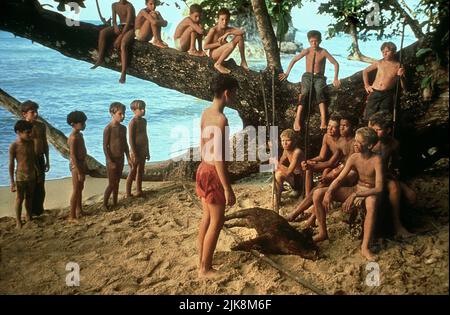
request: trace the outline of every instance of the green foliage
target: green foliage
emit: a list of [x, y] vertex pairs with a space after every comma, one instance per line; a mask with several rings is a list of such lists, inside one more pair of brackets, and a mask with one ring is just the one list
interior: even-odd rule
[[419, 49], [416, 53], [416, 57], [419, 58], [420, 58], [428, 53], [432, 52], [432, 49], [430, 48], [423, 48]]

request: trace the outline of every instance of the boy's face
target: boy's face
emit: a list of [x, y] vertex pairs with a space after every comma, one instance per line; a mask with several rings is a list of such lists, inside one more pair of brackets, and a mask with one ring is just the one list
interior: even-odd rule
[[195, 23], [199, 23], [201, 16], [202, 15], [198, 12], [194, 12], [191, 14], [190, 15], [191, 20]]
[[329, 120], [327, 128], [327, 133], [332, 137], [340, 136], [339, 135], [339, 124], [338, 122], [333, 120]]
[[386, 47], [381, 51], [384, 59], [387, 60], [392, 60], [394, 56], [394, 52], [389, 49], [389, 48]]
[[313, 37], [312, 37], [308, 40], [310, 44], [311, 49], [312, 48], [314, 48], [314, 49], [319, 47], [320, 42], [317, 38]]
[[113, 114], [112, 115], [112, 119], [117, 122], [119, 123], [123, 122], [123, 121], [125, 117], [125, 116], [124, 112], [120, 109], [118, 110]]
[[218, 25], [220, 29], [224, 29], [227, 28], [230, 18], [227, 14], [223, 14], [218, 17]]
[[153, 11], [154, 11], [156, 6], [154, 0], [148, 0], [146, 4], [148, 10]]
[[346, 137], [350, 135], [352, 131], [352, 126], [350, 122], [346, 119], [341, 119], [340, 121], [340, 125], [339, 129], [340, 133], [341, 136]]
[[281, 141], [283, 149], [286, 150], [290, 150], [292, 149], [293, 141], [291, 138], [287, 137], [281, 137]]
[[356, 134], [355, 139], [354, 145], [354, 149], [356, 153], [364, 153], [368, 151], [369, 149], [369, 148], [364, 138], [360, 134]]
[[29, 111], [22, 113], [25, 120], [31, 122], [35, 121], [37, 119], [38, 115], [38, 114], [37, 110], [29, 110]]
[[371, 127], [377, 134], [378, 138], [380, 138], [381, 139], [386, 137], [389, 133], [390, 129], [384, 129], [380, 127], [380, 126], [376, 124], [372, 124]]
[[30, 130], [18, 131], [17, 133], [20, 139], [20, 140], [25, 141], [30, 141], [32, 138], [31, 139], [32, 129], [28, 129]]
[[145, 108], [139, 109], [140, 108], [135, 108], [137, 109], [133, 110], [133, 114], [134, 113], [136, 117], [143, 117], [145, 114]]

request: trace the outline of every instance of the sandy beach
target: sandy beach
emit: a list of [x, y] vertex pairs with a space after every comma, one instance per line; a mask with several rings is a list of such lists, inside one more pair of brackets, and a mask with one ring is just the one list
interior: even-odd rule
[[[86, 182], [85, 209], [89, 214], [74, 225], [67, 222], [67, 202], [70, 192], [70, 182], [66, 179], [47, 182], [47, 208], [51, 210], [19, 230], [15, 230], [13, 217], [0, 218], [0, 294], [300, 294], [316, 294], [249, 252], [229, 250], [238, 238], [249, 239], [256, 235], [255, 229], [233, 228], [221, 232], [213, 264], [220, 272], [220, 277], [215, 280], [198, 279], [196, 242], [201, 211], [198, 206], [194, 183], [166, 182], [145, 184], [143, 198], [122, 199], [114, 211], [104, 212], [100, 205], [105, 179], [90, 179]], [[312, 261], [293, 255], [267, 255], [279, 266], [328, 294], [448, 294], [448, 172], [435, 174], [426, 174], [409, 183], [419, 192], [419, 200], [415, 210], [408, 215], [415, 220], [407, 222], [416, 235], [408, 240], [377, 239], [373, 247], [379, 256], [380, 286], [367, 285], [369, 271], [367, 263], [359, 254], [360, 241], [352, 238], [340, 210], [330, 212], [328, 219], [330, 239], [321, 244], [318, 261]], [[258, 174], [234, 184], [238, 202], [226, 212], [228, 213], [255, 206], [271, 208], [270, 187], [267, 176]], [[66, 286], [66, 264], [76, 262], [80, 268], [80, 287]], [[12, 202], [12, 194], [1, 188], [2, 211], [8, 215], [8, 202]], [[290, 211], [297, 201], [284, 194], [282, 212]], [[300, 229], [305, 222], [293, 222], [293, 227]]]

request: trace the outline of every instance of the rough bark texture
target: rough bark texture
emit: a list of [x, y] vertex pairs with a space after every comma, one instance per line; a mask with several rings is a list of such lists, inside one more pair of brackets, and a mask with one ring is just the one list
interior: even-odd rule
[[350, 33], [352, 40], [352, 53], [347, 57], [349, 60], [353, 60], [360, 61], [368, 63], [372, 63], [376, 61], [376, 59], [363, 55], [360, 50], [358, 41], [357, 32], [355, 24], [351, 23], [350, 24]]
[[397, 0], [390, 0], [390, 5], [405, 18], [406, 22], [410, 27], [417, 39], [422, 39], [425, 35], [422, 31], [422, 30], [418, 21], [409, 15], [406, 11]]
[[[424, 61], [417, 58], [415, 54], [418, 49], [431, 46], [431, 36], [403, 49], [403, 59], [409, 81], [409, 92], [402, 97], [400, 105], [403, 109], [398, 128], [404, 154], [404, 165], [412, 165], [414, 170], [420, 170], [421, 165], [426, 165], [438, 156], [426, 157], [430, 148], [435, 148], [439, 154], [448, 154], [448, 104], [440, 96], [445, 90], [435, 91], [434, 99], [426, 102], [421, 100], [421, 89], [420, 85], [423, 75], [415, 72], [416, 66]], [[93, 63], [96, 53], [97, 39], [100, 28], [94, 25], [83, 23], [76, 27], [68, 27], [62, 15], [42, 9], [36, 9], [36, 0], [1, 0], [0, 5], [0, 29], [4, 30], [40, 43], [69, 57]], [[210, 59], [190, 56], [170, 48], [162, 50], [146, 43], [135, 42], [133, 46], [129, 74], [181, 92], [206, 100], [210, 100], [209, 81], [215, 73]], [[228, 65], [240, 84], [239, 99], [233, 108], [237, 110], [245, 125], [266, 126], [264, 106], [258, 72], [251, 71], [247, 74], [231, 60]], [[340, 90], [336, 90], [330, 85], [330, 97], [329, 112], [350, 112], [360, 117], [367, 97], [363, 87], [361, 71], [349, 77], [341, 80], [342, 86]], [[274, 80], [276, 105], [275, 120], [280, 130], [292, 126], [300, 85]], [[176, 164], [169, 161], [159, 164], [158, 177], [166, 179], [176, 175], [192, 178], [196, 163], [185, 162]], [[317, 153], [321, 140], [319, 129], [320, 118], [317, 108], [313, 107], [310, 122], [310, 141], [311, 147], [308, 151], [313, 155]], [[264, 71], [262, 77], [267, 99], [271, 99], [272, 71]], [[108, 56], [105, 67], [120, 72], [119, 55], [114, 52]], [[237, 173], [242, 174], [257, 170], [255, 163], [249, 163], [247, 168], [239, 163], [232, 163], [240, 169]], [[442, 49], [448, 62], [448, 41]], [[272, 117], [271, 105], [267, 116]], [[271, 32], [263, 27], [260, 32]], [[257, 18], [263, 13], [255, 11]], [[259, 6], [264, 4], [254, 0]], [[448, 74], [448, 70], [444, 67], [444, 72]], [[261, 34], [262, 38], [268, 34]]]

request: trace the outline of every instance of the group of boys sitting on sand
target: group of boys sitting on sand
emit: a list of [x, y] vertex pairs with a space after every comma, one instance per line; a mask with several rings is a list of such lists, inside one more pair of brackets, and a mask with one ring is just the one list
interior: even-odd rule
[[[109, 44], [113, 43], [114, 48], [120, 50], [121, 62], [121, 72], [120, 83], [125, 83], [129, 55], [129, 49], [133, 41], [149, 42], [159, 48], [167, 48], [168, 44], [163, 41], [161, 35], [161, 27], [166, 27], [168, 23], [156, 9], [157, 0], [145, 0], [146, 6], [136, 16], [134, 6], [126, 0], [121, 0], [112, 4], [112, 20], [113, 26], [102, 29], [99, 34], [98, 45], [98, 58], [92, 69], [96, 68], [104, 63], [106, 50]], [[204, 49], [209, 50], [209, 55], [215, 62], [214, 67], [221, 73], [230, 73], [230, 70], [222, 64], [238, 45], [241, 59], [241, 66], [248, 71], [248, 67], [245, 57], [244, 37], [245, 31], [229, 26], [230, 16], [229, 10], [225, 8], [219, 9], [217, 24], [209, 30], [203, 42], [205, 31], [200, 22], [202, 7], [198, 4], [192, 4], [189, 9], [189, 16], [183, 19], [176, 28], [174, 35], [174, 47], [178, 50], [194, 56], [206, 56]], [[233, 37], [231, 41], [226, 40], [229, 36]], [[117, 24], [117, 14], [121, 23]]]
[[[279, 75], [280, 80], [286, 79], [294, 64], [305, 56], [306, 62], [306, 71], [302, 78], [302, 88], [293, 129], [284, 130], [281, 134], [283, 153], [278, 161], [275, 176], [275, 208], [280, 206], [283, 183], [288, 181], [295, 191], [305, 187], [306, 194], [303, 199], [287, 217], [290, 222], [312, 206], [312, 213], [306, 225], [313, 226], [317, 220], [318, 232], [313, 239], [317, 242], [327, 239], [326, 217], [331, 201], [343, 202], [343, 210], [355, 215], [355, 207], [364, 203], [367, 213], [365, 217], [363, 238], [361, 254], [370, 261], [377, 257], [368, 247], [373, 234], [376, 209], [386, 194], [392, 209], [392, 216], [396, 233], [400, 236], [411, 236], [400, 221], [400, 200], [403, 195], [413, 205], [416, 195], [408, 186], [397, 179], [395, 167], [398, 160], [399, 143], [390, 135], [392, 128], [392, 109], [395, 84], [404, 74], [403, 69], [395, 58], [396, 46], [389, 41], [380, 47], [384, 58], [363, 70], [365, 89], [369, 94], [363, 119], [369, 125], [355, 130], [359, 121], [356, 115], [331, 116], [327, 122], [327, 86], [324, 74], [326, 59], [334, 65], [335, 73], [333, 85], [339, 89], [339, 64], [326, 50], [320, 47], [321, 35], [319, 31], [310, 31], [307, 35], [310, 46], [293, 58], [286, 72]], [[225, 162], [223, 146], [227, 119], [223, 112], [225, 106], [231, 106], [235, 103], [239, 85], [237, 81], [222, 64], [237, 45], [241, 54], [243, 67], [247, 68], [244, 53], [243, 31], [228, 27], [230, 13], [225, 9], [220, 9], [218, 24], [209, 31], [204, 46], [216, 62], [215, 67], [221, 73], [212, 78], [211, 89], [214, 96], [212, 105], [203, 112], [201, 119], [201, 161], [196, 174], [196, 192], [202, 201], [203, 213], [198, 235], [199, 265], [199, 275], [206, 276], [213, 275], [212, 258], [224, 220], [225, 207], [233, 205], [236, 201]], [[142, 179], [145, 163], [150, 158], [144, 102], [137, 100], [130, 103], [134, 116], [129, 125], [130, 152], [126, 139], [127, 129], [121, 124], [125, 116], [125, 106], [117, 102], [112, 103], [109, 110], [112, 120], [104, 130], [103, 143], [109, 181], [104, 196], [104, 206], [109, 209], [108, 201], [112, 193], [113, 205], [117, 204], [119, 184], [126, 156], [130, 169], [126, 189], [127, 198], [131, 196], [131, 187], [133, 180], [137, 180], [137, 196], [142, 194]], [[10, 163], [11, 191], [17, 191], [16, 208], [17, 227], [22, 227], [21, 214], [22, 203], [25, 198], [28, 220], [35, 210], [31, 202], [33, 195], [38, 196], [42, 204], [35, 209], [42, 211], [43, 197], [43, 174], [49, 169], [48, 148], [44, 126], [36, 121], [38, 105], [27, 100], [21, 107], [25, 120], [17, 122], [15, 128], [18, 138], [10, 147]], [[146, 0], [147, 8], [142, 10], [135, 19], [133, 6], [125, 0], [113, 4], [113, 27], [103, 29], [100, 33], [99, 44], [99, 58], [95, 66], [103, 63], [107, 38], [116, 37], [114, 45], [122, 50], [122, 77], [125, 81], [127, 44], [134, 38], [145, 41], [153, 39], [153, 44], [162, 48], [168, 47], [161, 39], [160, 28], [168, 24], [155, 9], [155, 0]], [[86, 162], [86, 149], [81, 131], [85, 128], [87, 117], [83, 112], [75, 111], [67, 115], [67, 123], [72, 126], [72, 132], [68, 139], [73, 187], [69, 219], [74, 221], [82, 212], [82, 193], [85, 177], [88, 172]], [[298, 146], [298, 136], [303, 124], [303, 107], [309, 103], [311, 91], [313, 104], [318, 104], [321, 116], [320, 129], [326, 130], [319, 155], [308, 159]], [[199, 22], [201, 7], [193, 4], [190, 8], [190, 16], [184, 19], [177, 28], [175, 39], [176, 48], [194, 55], [203, 56], [202, 43], [203, 30]], [[318, 185], [313, 188], [313, 173], [322, 172]], [[374, 70], [378, 70], [373, 84], [369, 84], [368, 73]], [[116, 13], [126, 22], [117, 26]], [[230, 43], [226, 40], [229, 35], [235, 36]], [[17, 161], [16, 179], [14, 177], [15, 161]]]

